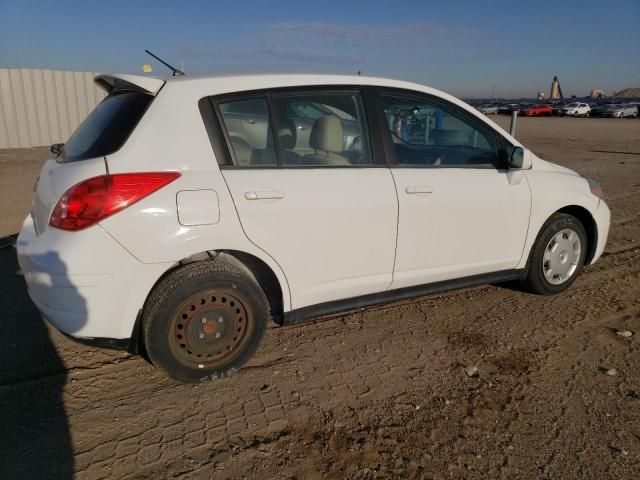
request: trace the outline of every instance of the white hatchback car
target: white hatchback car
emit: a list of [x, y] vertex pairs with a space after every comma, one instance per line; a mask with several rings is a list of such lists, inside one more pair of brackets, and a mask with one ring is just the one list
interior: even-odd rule
[[270, 316], [279, 324], [289, 324], [350, 309], [484, 283], [521, 280], [535, 293], [552, 294], [566, 290], [585, 264], [597, 261], [606, 243], [611, 216], [599, 186], [572, 171], [540, 159], [479, 112], [454, 97], [414, 83], [356, 76], [282, 75], [156, 78], [127, 75], [99, 75], [96, 79], [109, 93], [63, 146], [55, 146], [38, 179], [32, 213], [26, 218], [18, 239], [18, 256], [32, 299], [47, 320], [63, 332], [78, 339], [145, 352], [153, 363], [183, 382], [223, 377], [242, 365], [256, 351]]
[[579, 102], [573, 102], [564, 106], [561, 111], [563, 115], [572, 116], [583, 116], [585, 117], [590, 115], [591, 108], [588, 104]]

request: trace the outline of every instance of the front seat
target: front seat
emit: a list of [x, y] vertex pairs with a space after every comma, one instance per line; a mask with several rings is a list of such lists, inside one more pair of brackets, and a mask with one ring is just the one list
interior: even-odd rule
[[314, 149], [315, 153], [303, 156], [303, 164], [308, 165], [351, 165], [346, 157], [339, 153], [342, 152], [344, 139], [343, 132], [343, 128], [340, 120], [337, 116], [331, 115], [318, 117], [315, 121], [310, 134], [309, 143], [310, 148]]

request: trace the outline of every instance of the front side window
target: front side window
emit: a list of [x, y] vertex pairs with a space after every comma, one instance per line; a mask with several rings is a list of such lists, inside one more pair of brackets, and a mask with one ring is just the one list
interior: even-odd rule
[[453, 106], [449, 107], [441, 103], [418, 97], [387, 94], [383, 94], [382, 99], [386, 122], [391, 135], [398, 164], [415, 166], [494, 167], [498, 166], [498, 150], [494, 134], [487, 128], [457, 112]]
[[352, 166], [373, 164], [373, 159], [370, 150], [362, 100], [359, 93], [345, 92], [311, 92], [291, 94], [274, 94], [272, 98], [273, 117], [277, 128], [280, 161], [283, 166]]
[[231, 148], [238, 166], [275, 166], [277, 163], [268, 108], [268, 103], [266, 97], [254, 98], [222, 102], [218, 105]]

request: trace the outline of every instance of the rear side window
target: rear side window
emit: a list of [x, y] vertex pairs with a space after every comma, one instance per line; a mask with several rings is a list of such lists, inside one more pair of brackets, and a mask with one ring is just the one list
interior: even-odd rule
[[[310, 91], [301, 91], [293, 93], [273, 92], [270, 100], [267, 94], [231, 100], [220, 100], [217, 105], [222, 127], [226, 132], [226, 140], [235, 160], [234, 164], [241, 167], [288, 167], [301, 166], [324, 167], [338, 166], [343, 167], [372, 165], [373, 161], [362, 98], [359, 91], [325, 91], [314, 89]], [[206, 123], [211, 121], [208, 114], [201, 104], [201, 110]], [[208, 128], [210, 135], [216, 136], [215, 130]], [[215, 145], [218, 140], [214, 138], [211, 142]]]
[[243, 166], [273, 166], [277, 164], [267, 100], [265, 97], [254, 98], [220, 103], [219, 106], [228, 137], [238, 165]]
[[110, 94], [94, 109], [71, 136], [64, 146], [62, 153], [58, 161], [62, 163], [77, 161], [109, 155], [120, 149], [142, 117], [152, 100], [153, 96], [131, 91], [118, 91]]
[[369, 142], [361, 96], [358, 92], [321, 92], [294, 94], [278, 94], [273, 96], [273, 112], [277, 127], [280, 163], [284, 166], [350, 166], [371, 165], [373, 161], [369, 146]]

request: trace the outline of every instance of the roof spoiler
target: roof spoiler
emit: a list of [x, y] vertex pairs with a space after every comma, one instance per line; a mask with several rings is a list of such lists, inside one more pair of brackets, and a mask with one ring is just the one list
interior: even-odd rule
[[96, 84], [102, 88], [108, 93], [110, 93], [115, 90], [131, 90], [155, 96], [165, 84], [165, 81], [157, 78], [137, 75], [123, 74], [101, 74], [96, 76], [94, 80]]

